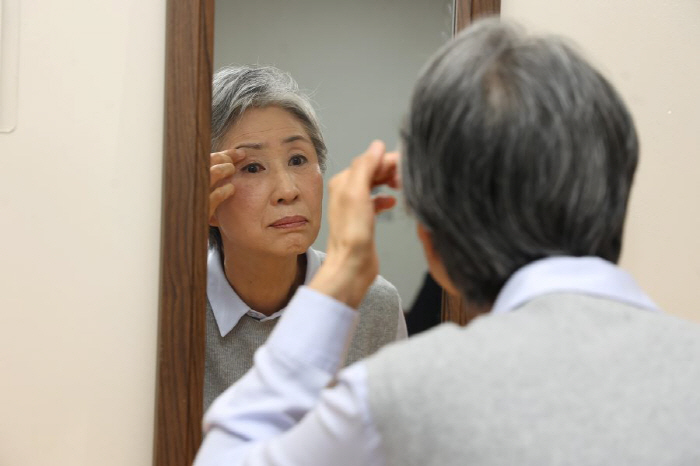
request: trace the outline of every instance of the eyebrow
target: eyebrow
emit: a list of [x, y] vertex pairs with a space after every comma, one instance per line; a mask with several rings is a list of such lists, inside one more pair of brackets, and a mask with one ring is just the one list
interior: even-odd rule
[[250, 149], [254, 149], [259, 150], [263, 148], [265, 144], [259, 143], [243, 143], [236, 146], [235, 149], [245, 148]]
[[[245, 148], [248, 149], [260, 150], [264, 148], [267, 144], [259, 143], [243, 143], [236, 146], [235, 149]], [[286, 138], [282, 140], [282, 144], [288, 144], [293, 142], [300, 141], [306, 142], [312, 144], [309, 139], [301, 135], [294, 135]]]
[[285, 138], [282, 142], [283, 143], [289, 143], [297, 141], [302, 141], [311, 144], [311, 141], [307, 138], [301, 135], [296, 135]]

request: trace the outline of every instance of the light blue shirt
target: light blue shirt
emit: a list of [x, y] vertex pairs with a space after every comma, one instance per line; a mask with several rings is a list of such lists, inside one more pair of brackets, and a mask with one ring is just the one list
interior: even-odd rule
[[[208, 253], [207, 266], [207, 298], [212, 309], [221, 337], [225, 337], [236, 325], [244, 315], [248, 315], [262, 322], [279, 318], [283, 310], [278, 311], [268, 316], [250, 308], [238, 295], [227, 280], [219, 252], [211, 248]], [[320, 267], [322, 262], [321, 254], [310, 247], [305, 254], [307, 262], [304, 284], [308, 284]]]
[[[220, 259], [219, 253], [215, 249], [210, 249], [208, 254], [207, 267], [207, 298], [211, 307], [221, 337], [225, 337], [236, 325], [245, 314], [262, 322], [278, 318], [286, 311], [286, 307], [268, 316], [249, 307], [240, 297], [229, 283]], [[309, 248], [305, 254], [307, 262], [304, 284], [308, 284], [312, 279], [320, 267], [325, 257], [325, 253]], [[406, 323], [402, 312], [397, 312], [396, 340], [401, 340], [407, 338], [407, 332]]]
[[[280, 466], [303, 465], [315, 466], [368, 465], [378, 466], [386, 464], [382, 448], [382, 440], [373, 422], [368, 402], [367, 371], [362, 361], [339, 372], [347, 345], [359, 317], [353, 309], [331, 298], [302, 286], [287, 308], [283, 317], [264, 346], [257, 350], [254, 367], [215, 401], [205, 415], [204, 426], [206, 436], [195, 462], [196, 466], [229, 465], [273, 465]], [[598, 258], [553, 257], [534, 262], [517, 271], [507, 282], [499, 294], [492, 309], [493, 313], [509, 312], [542, 295], [560, 292], [573, 292], [616, 300], [650, 311], [659, 310], [628, 274], [613, 264]]]

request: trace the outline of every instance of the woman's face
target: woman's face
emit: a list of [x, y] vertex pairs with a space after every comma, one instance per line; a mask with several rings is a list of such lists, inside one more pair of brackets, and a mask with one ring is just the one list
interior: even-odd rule
[[248, 109], [225, 136], [220, 150], [236, 148], [243, 149], [246, 155], [242, 161], [236, 164], [236, 172], [233, 178], [235, 194], [219, 206], [214, 216], [213, 225], [218, 226], [222, 236], [225, 255], [230, 249], [242, 252], [281, 256], [297, 255], [306, 251], [317, 237], [320, 226], [323, 190], [323, 180], [316, 151], [302, 123], [289, 112], [279, 107], [271, 107]]

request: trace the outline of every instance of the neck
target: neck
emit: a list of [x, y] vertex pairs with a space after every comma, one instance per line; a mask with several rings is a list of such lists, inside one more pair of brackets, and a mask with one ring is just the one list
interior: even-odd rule
[[225, 251], [224, 269], [227, 280], [241, 299], [253, 310], [269, 316], [285, 307], [298, 288], [304, 281], [306, 270], [306, 255], [276, 256], [265, 256], [247, 251], [236, 251], [229, 248]]

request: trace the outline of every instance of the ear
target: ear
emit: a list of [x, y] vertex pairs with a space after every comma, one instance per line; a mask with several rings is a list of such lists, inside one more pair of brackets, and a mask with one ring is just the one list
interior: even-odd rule
[[220, 226], [216, 213], [210, 217], [209, 220], [209, 226], [215, 227], [219, 227]]
[[423, 247], [425, 256], [427, 260], [430, 273], [439, 285], [440, 284], [451, 296], [458, 297], [461, 295], [457, 288], [449, 277], [442, 260], [434, 247], [432, 234], [419, 222], [417, 224], [417, 233]]

